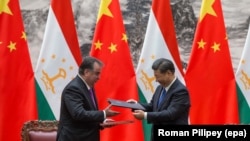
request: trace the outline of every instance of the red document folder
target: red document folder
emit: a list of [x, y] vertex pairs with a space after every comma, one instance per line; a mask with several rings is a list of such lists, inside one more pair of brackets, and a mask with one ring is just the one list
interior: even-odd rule
[[114, 126], [113, 125], [127, 124], [135, 122], [132, 120], [123, 120], [121, 121], [114, 121], [102, 123], [101, 126], [108, 125]]

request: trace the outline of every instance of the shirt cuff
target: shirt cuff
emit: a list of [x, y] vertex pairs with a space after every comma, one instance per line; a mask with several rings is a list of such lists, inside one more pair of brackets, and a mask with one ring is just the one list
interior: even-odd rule
[[144, 119], [147, 119], [147, 112], [144, 112]]
[[106, 119], [106, 113], [104, 109], [103, 111], [104, 115], [104, 119]]

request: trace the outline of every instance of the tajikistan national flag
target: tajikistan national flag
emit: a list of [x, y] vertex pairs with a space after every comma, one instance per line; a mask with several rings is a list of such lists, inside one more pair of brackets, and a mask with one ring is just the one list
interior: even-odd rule
[[248, 29], [248, 33], [246, 39], [245, 46], [244, 46], [241, 58], [240, 63], [236, 72], [237, 91], [238, 98], [238, 102], [240, 122], [242, 124], [250, 124], [250, 66], [250, 54], [249, 56], [250, 48], [250, 29]]
[[[179, 80], [185, 85], [183, 75], [183, 71], [181, 62], [177, 43], [176, 38], [175, 30], [172, 15], [171, 8], [169, 0], [153, 0], [148, 23], [145, 37], [143, 46], [137, 68], [136, 73], [136, 77], [139, 90], [140, 101], [145, 102], [149, 102], [151, 99], [154, 92], [158, 84], [155, 79], [152, 68], [151, 67], [154, 61], [159, 58], [166, 58], [172, 60], [176, 68], [176, 74]], [[144, 135], [146, 140], [150, 140], [150, 131], [151, 125], [148, 125], [144, 120]]]
[[61, 93], [66, 84], [76, 76], [78, 72], [78, 67], [82, 60], [78, 41], [75, 27], [72, 9], [70, 0], [64, 0], [63, 2], [60, 0], [52, 0], [50, 6], [42, 45], [35, 72], [36, 84], [37, 97], [38, 101], [38, 105], [39, 119], [44, 120], [50, 120], [54, 119], [58, 120], [59, 118], [61, 97]]

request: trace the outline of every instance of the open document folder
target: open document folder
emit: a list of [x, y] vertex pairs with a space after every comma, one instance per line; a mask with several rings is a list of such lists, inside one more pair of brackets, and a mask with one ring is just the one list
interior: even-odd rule
[[113, 99], [108, 99], [108, 102], [113, 106], [117, 106], [121, 107], [128, 108], [135, 110], [145, 110], [145, 109], [141, 104], [137, 103], [131, 103], [124, 101]]

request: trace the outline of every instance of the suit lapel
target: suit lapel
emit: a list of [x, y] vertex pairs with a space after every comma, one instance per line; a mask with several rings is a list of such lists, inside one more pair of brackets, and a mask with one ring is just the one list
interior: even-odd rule
[[94, 99], [96, 103], [96, 107], [94, 104], [92, 101], [92, 99], [90, 95], [90, 93], [86, 85], [83, 81], [79, 76], [77, 76], [77, 80], [81, 86], [83, 91], [83, 96], [86, 97], [87, 100], [92, 110], [93, 109], [97, 110], [98, 109], [97, 106], [98, 107], [96, 98], [94, 90], [93, 91], [94, 95]]
[[158, 108], [158, 103], [161, 93], [161, 91], [163, 87], [162, 86], [158, 86], [155, 93], [155, 97], [153, 101], [154, 101], [154, 106], [153, 104], [154, 109], [158, 110], [160, 106]]
[[[163, 98], [163, 102], [157, 107], [157, 110], [159, 110], [164, 107], [166, 107], [164, 106], [169, 104], [169, 100], [172, 94], [173, 94], [173, 91], [176, 87], [177, 82], [178, 84], [178, 80], [177, 78], [173, 84], [172, 84], [167, 92], [166, 96]], [[157, 97], [157, 102], [158, 102], [161, 92], [161, 90], [160, 90]]]
[[95, 103], [95, 109], [98, 109], [98, 104], [95, 92], [94, 88], [93, 90], [93, 94]]

